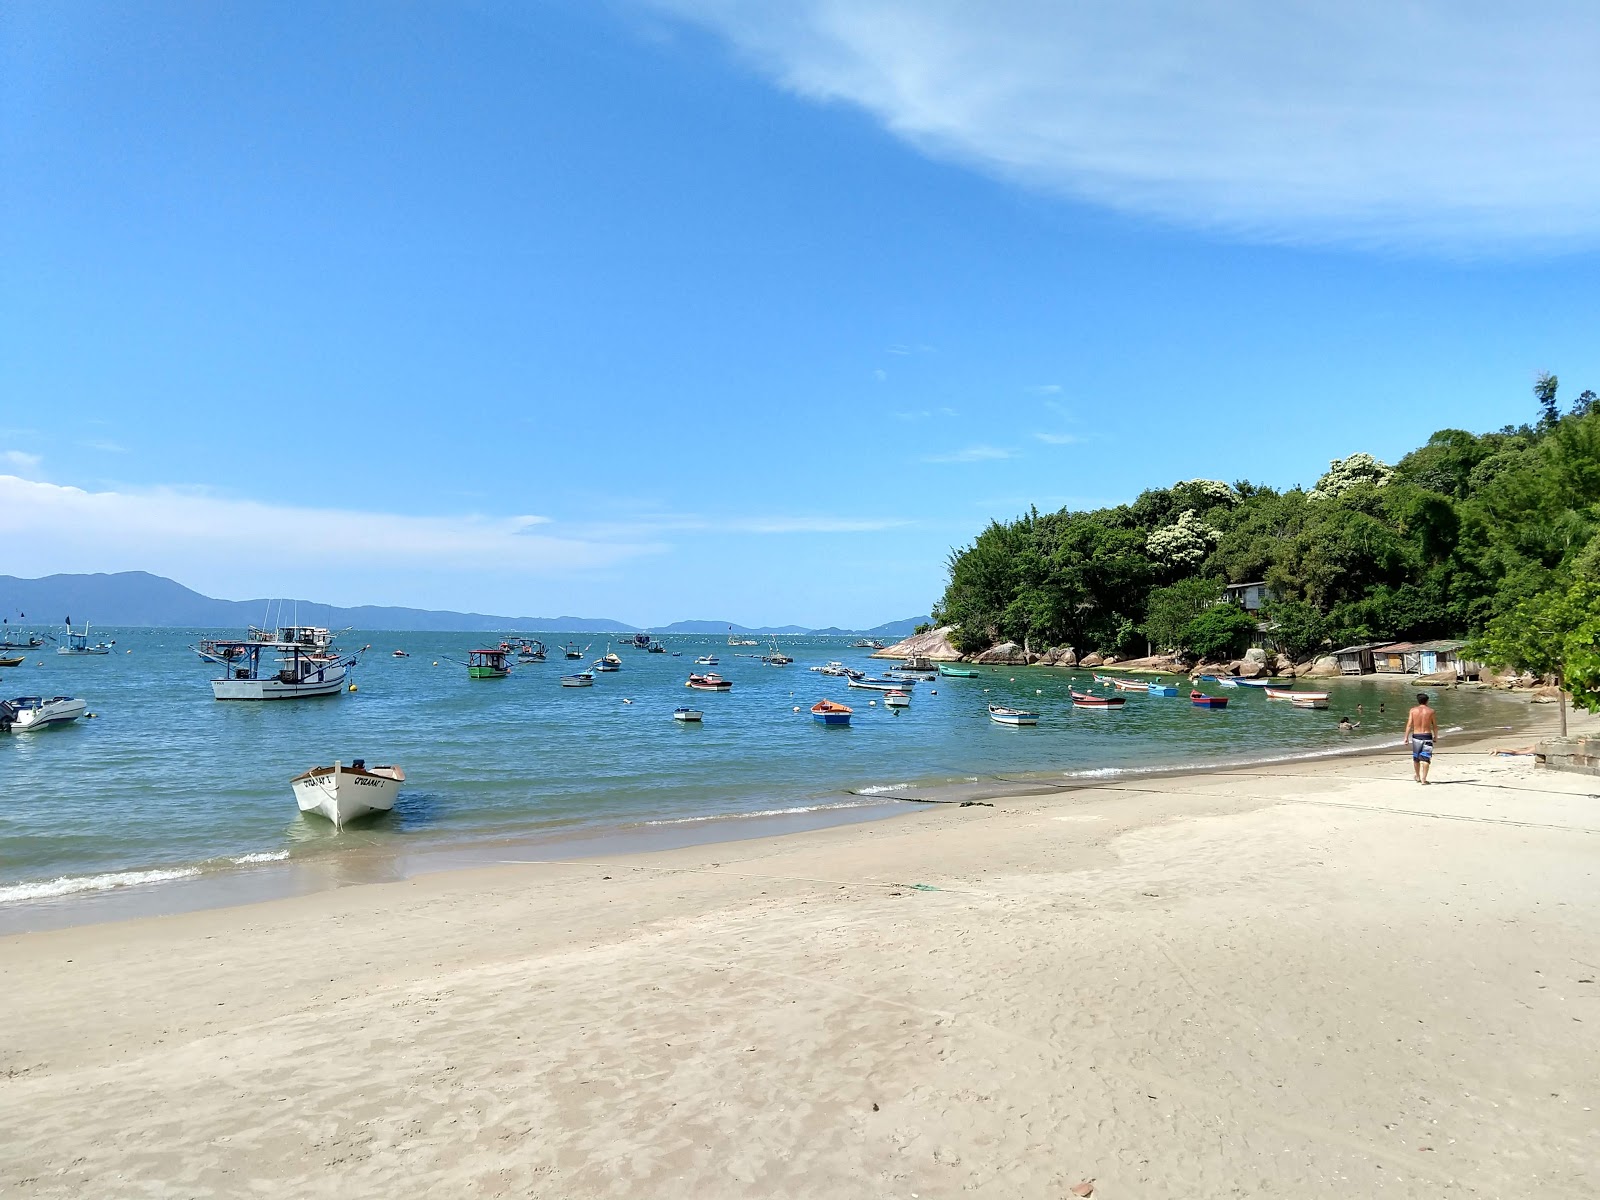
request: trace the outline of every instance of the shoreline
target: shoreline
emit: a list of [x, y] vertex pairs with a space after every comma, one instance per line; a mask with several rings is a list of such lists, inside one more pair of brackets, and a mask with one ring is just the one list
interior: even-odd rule
[[1058, 1197], [1082, 1179], [1108, 1197], [1161, 1194], [1434, 1197], [1446, 1191], [1586, 1196], [1600, 1179], [1589, 1143], [1600, 1093], [1586, 1068], [1600, 1049], [1600, 904], [1600, 822], [1589, 780], [1486, 755], [1495, 738], [1462, 739], [1442, 750], [1434, 787], [1414, 786], [1404, 754], [1098, 782], [971, 807], [926, 806], [920, 818], [586, 859], [510, 862], [245, 905], [1, 937], [0, 974], [11, 1016], [0, 1044], [0, 1123], [17, 1132], [0, 1147], [0, 1189], [41, 1197], [165, 1190], [188, 1194], [617, 1196], [621, 1195]]
[[[1119, 780], [1157, 780], [1377, 756], [1399, 744], [1387, 733], [1331, 748], [1229, 757], [1190, 765], [1111, 765], [1070, 771], [955, 777], [845, 790], [806, 798], [803, 804], [749, 813], [722, 813], [565, 830], [545, 836], [537, 832], [443, 839], [410, 845], [345, 845], [298, 857], [282, 851], [191, 863], [154, 864], [122, 871], [61, 877], [0, 886], [0, 898], [10, 889], [64, 887], [60, 892], [0, 899], [0, 936], [254, 904], [324, 891], [485, 867], [503, 861], [506, 855], [552, 852], [586, 860], [684, 847], [706, 847], [903, 817], [930, 807], [1072, 792]], [[1542, 714], [1521, 697], [1505, 696], [1522, 707], [1521, 720], [1498, 731], [1515, 739], [1533, 736]], [[1489, 729], [1455, 727], [1446, 736], [1493, 738]]]

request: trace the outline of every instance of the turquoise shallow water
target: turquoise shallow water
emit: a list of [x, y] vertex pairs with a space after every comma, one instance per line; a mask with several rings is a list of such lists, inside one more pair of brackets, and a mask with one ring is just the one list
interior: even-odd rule
[[[1401, 731], [1409, 691], [1387, 683], [1333, 680], [1330, 710], [1306, 713], [1247, 689], [1231, 690], [1225, 712], [1198, 711], [1186, 700], [1131, 695], [1119, 713], [1074, 710], [1067, 689], [1089, 676], [1046, 669], [984, 668], [981, 678], [918, 683], [911, 707], [898, 715], [806, 667], [837, 658], [876, 672], [885, 665], [833, 638], [783, 638], [795, 665], [774, 669], [713, 637], [665, 637], [676, 657], [618, 648], [625, 666], [588, 689], [562, 689], [557, 677], [579, 665], [555, 657], [496, 681], [471, 681], [460, 661], [485, 635], [346, 633], [341, 646], [373, 645], [354, 675], [358, 693], [298, 702], [220, 704], [210, 697], [211, 668], [187, 649], [202, 636], [235, 631], [97, 629], [118, 644], [108, 658], [71, 658], [35, 651], [23, 666], [0, 671], [0, 696], [68, 694], [86, 698], [97, 719], [35, 733], [0, 737], [0, 904], [157, 881], [173, 873], [346, 853], [356, 844], [411, 850], [496, 838], [587, 836], [626, 828], [703, 825], [710, 841], [740, 817], [886, 804], [916, 785], [1182, 767], [1345, 750]], [[402, 765], [409, 776], [394, 814], [355, 825], [341, 838], [325, 820], [299, 815], [287, 780], [310, 765], [357, 758]], [[1437, 697], [1443, 726], [1506, 727], [1518, 713], [1493, 695], [1444, 692]], [[718, 653], [718, 672], [736, 683], [729, 695], [690, 692], [684, 685], [697, 654]], [[1001, 728], [986, 717], [989, 701], [1038, 708], [1044, 719], [1035, 729]], [[806, 710], [822, 697], [844, 700], [857, 710], [849, 729], [818, 727]], [[1334, 723], [1359, 702], [1368, 710], [1359, 736], [1341, 735]], [[703, 726], [682, 726], [670, 711], [685, 702], [706, 712]], [[593, 659], [607, 643], [585, 634]]]

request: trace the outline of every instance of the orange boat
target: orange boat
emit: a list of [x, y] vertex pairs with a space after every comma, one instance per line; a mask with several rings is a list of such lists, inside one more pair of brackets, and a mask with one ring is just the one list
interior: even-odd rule
[[847, 706], [836, 702], [824, 699], [812, 706], [811, 711], [814, 721], [820, 724], [832, 726], [844, 726], [849, 724], [853, 710]]

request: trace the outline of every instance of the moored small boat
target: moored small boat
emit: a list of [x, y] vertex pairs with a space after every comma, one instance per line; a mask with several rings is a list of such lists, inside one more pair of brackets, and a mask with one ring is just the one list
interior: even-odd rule
[[0, 655], [0, 667], [14, 667], [22, 665], [26, 657], [25, 655]]
[[948, 677], [965, 678], [977, 677], [979, 673], [976, 669], [945, 663], [938, 663], [938, 674]]
[[884, 692], [898, 690], [908, 691], [915, 686], [915, 680], [905, 679], [854, 677], [847, 677], [847, 686], [851, 688]]
[[690, 689], [717, 692], [727, 692], [731, 691], [733, 684], [714, 673], [698, 674], [690, 674], [686, 684]]
[[499, 649], [477, 649], [469, 652], [469, 679], [496, 679], [508, 677], [511, 668], [507, 660], [507, 651]]
[[594, 682], [592, 673], [587, 672], [582, 672], [572, 675], [560, 676], [560, 686], [573, 688], [586, 687], [592, 687]]
[[714, 666], [719, 664], [718, 656], [711, 654], [698, 656], [695, 660], [695, 665], [705, 665]]
[[74, 630], [69, 619], [66, 628], [65, 643], [58, 646], [56, 652], [60, 655], [108, 655], [114, 642], [89, 643], [89, 624], [84, 624], [82, 632]]
[[1193, 706], [1216, 709], [1225, 708], [1228, 703], [1228, 699], [1224, 697], [1217, 697], [1204, 694], [1196, 690], [1192, 690], [1190, 696]]
[[574, 643], [569, 641], [566, 645], [563, 651], [564, 658], [571, 660], [582, 660], [586, 653], [587, 647], [580, 648]]
[[1126, 703], [1125, 697], [1119, 696], [1100, 696], [1089, 693], [1083, 693], [1073, 689], [1069, 689], [1074, 707], [1097, 709], [1107, 709], [1121, 707]]
[[1235, 676], [1230, 680], [1234, 685], [1255, 688], [1267, 688], [1272, 686], [1268, 679], [1252, 679]]
[[399, 658], [405, 658], [410, 657], [409, 653], [401, 649], [397, 649], [392, 652], [392, 657]]
[[672, 715], [676, 721], [690, 723], [703, 721], [703, 711], [683, 706], [675, 708]]
[[845, 705], [829, 700], [823, 699], [813, 705], [811, 711], [814, 722], [829, 726], [845, 726], [849, 725], [853, 710]]
[[1328, 692], [1296, 691], [1286, 688], [1270, 687], [1265, 689], [1265, 693], [1268, 699], [1297, 701], [1304, 700], [1328, 700], [1329, 696]]
[[356, 759], [347, 767], [337, 761], [330, 767], [315, 767], [290, 780], [300, 811], [321, 813], [338, 827], [367, 813], [391, 811], [401, 783], [406, 779], [403, 769], [397, 766], [377, 766], [367, 768], [363, 759]]
[[50, 725], [69, 723], [86, 714], [87, 706], [85, 701], [74, 697], [57, 696], [47, 699], [40, 697], [20, 697], [0, 702], [0, 732], [20, 732], [44, 728]]
[[908, 692], [900, 690], [893, 690], [884, 694], [884, 702], [886, 706], [893, 708], [903, 708], [909, 706], [911, 697]]
[[1174, 685], [1166, 685], [1158, 683], [1153, 683], [1149, 685], [1147, 694], [1153, 697], [1176, 697], [1179, 693], [1178, 687]]
[[1327, 699], [1311, 694], [1293, 697], [1291, 701], [1293, 707], [1297, 709], [1318, 710], [1326, 710], [1329, 706]]
[[1011, 708], [994, 705], [989, 705], [988, 710], [990, 719], [997, 723], [1010, 726], [1036, 726], [1039, 721], [1039, 714], [1031, 711]]
[[1149, 682], [1123, 679], [1111, 679], [1111, 684], [1119, 691], [1130, 692], [1147, 693], [1150, 687]]

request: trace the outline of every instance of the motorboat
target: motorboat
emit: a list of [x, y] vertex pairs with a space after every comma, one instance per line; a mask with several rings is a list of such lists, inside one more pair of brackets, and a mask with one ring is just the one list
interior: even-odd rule
[[847, 686], [851, 688], [884, 692], [899, 690], [909, 691], [915, 684], [915, 680], [909, 679], [904, 679], [856, 677], [848, 677]]
[[884, 704], [891, 708], [904, 708], [909, 706], [911, 698], [910, 692], [900, 690], [893, 690], [884, 694]]
[[1176, 697], [1180, 693], [1177, 686], [1158, 683], [1151, 683], [1148, 688], [1147, 695], [1154, 697]]
[[0, 654], [0, 667], [16, 667], [21, 665], [25, 662], [26, 655], [6, 655]]
[[972, 668], [941, 662], [938, 666], [938, 673], [943, 676], [961, 678], [973, 678], [979, 675], [978, 671]]
[[847, 706], [824, 698], [813, 705], [811, 711], [814, 721], [825, 726], [849, 726], [853, 710]]
[[650, 634], [641, 632], [635, 634], [624, 640], [623, 645], [642, 650], [648, 651], [654, 640]]
[[559, 684], [563, 687], [593, 687], [594, 676], [588, 672], [581, 672], [576, 674], [561, 676]]
[[868, 649], [876, 651], [886, 649], [884, 643], [870, 638], [863, 638], [851, 643], [849, 648], [856, 649]]
[[468, 663], [469, 679], [501, 679], [509, 676], [511, 669], [507, 650], [496, 648], [470, 650]]
[[574, 643], [570, 641], [566, 645], [563, 652], [565, 658], [571, 660], [581, 660], [586, 656], [587, 647], [580, 648]]
[[730, 692], [733, 686], [732, 682], [724, 679], [715, 673], [708, 673], [704, 674], [692, 673], [686, 683], [687, 687], [696, 690], [719, 692]]
[[0, 731], [20, 732], [42, 728], [55, 724], [69, 723], [85, 715], [88, 706], [85, 701], [73, 697], [57, 696], [47, 699], [40, 697], [20, 697], [0, 702]]
[[911, 672], [923, 674], [937, 674], [937, 667], [929, 657], [918, 655], [912, 655], [902, 661], [898, 669], [905, 672]]
[[619, 656], [609, 650], [606, 654], [591, 664], [591, 669], [600, 672], [616, 672], [622, 670], [622, 662]]
[[411, 657], [409, 653], [401, 649], [397, 649], [392, 652], [392, 657], [399, 658], [406, 658]]
[[1279, 700], [1288, 700], [1296, 702], [1304, 700], [1318, 700], [1327, 701], [1329, 697], [1329, 692], [1300, 691], [1284, 688], [1270, 687], [1265, 689], [1265, 694], [1268, 699]]
[[1036, 726], [1039, 721], [1039, 713], [994, 705], [989, 705], [988, 710], [991, 720], [1002, 725], [1015, 726]]
[[343, 690], [349, 671], [359, 660], [359, 653], [346, 656], [330, 656], [294, 642], [264, 642], [247, 640], [242, 642], [217, 642], [219, 651], [243, 650], [239, 657], [227, 661], [225, 676], [210, 681], [216, 700], [279, 700], [337, 695]]
[[793, 658], [783, 653], [774, 639], [772, 639], [770, 652], [762, 656], [763, 664], [769, 666], [786, 666], [793, 663]]
[[64, 643], [58, 646], [56, 652], [61, 655], [81, 656], [94, 655], [108, 655], [115, 641], [90, 643], [89, 638], [89, 624], [85, 624], [81, 632], [74, 630], [69, 619], [67, 623]]
[[365, 760], [357, 758], [347, 767], [337, 760], [332, 766], [314, 767], [293, 778], [291, 783], [300, 811], [320, 813], [340, 829], [345, 823], [370, 813], [392, 810], [400, 786], [405, 780], [404, 770], [398, 766], [366, 766]]
[[709, 654], [700, 656], [694, 660], [696, 665], [704, 665], [713, 666], [718, 665], [719, 661], [717, 656]]
[[697, 723], [703, 721], [703, 711], [685, 706], [679, 706], [672, 711], [674, 720], [686, 723]]
[[758, 646], [759, 640], [752, 638], [740, 638], [733, 635], [730, 628], [730, 635], [727, 642], [728, 646], [735, 647]]
[[646, 648], [647, 652], [653, 654], [664, 654], [668, 652], [666, 646], [658, 641], [652, 640]]
[[1226, 707], [1228, 703], [1228, 698], [1212, 696], [1193, 690], [1190, 694], [1191, 701], [1194, 706], [1213, 709], [1221, 709]]
[[1070, 697], [1075, 708], [1106, 709], [1119, 708], [1127, 703], [1125, 697], [1119, 695], [1115, 696], [1101, 696], [1090, 693], [1080, 692], [1074, 689], [1069, 689]]

